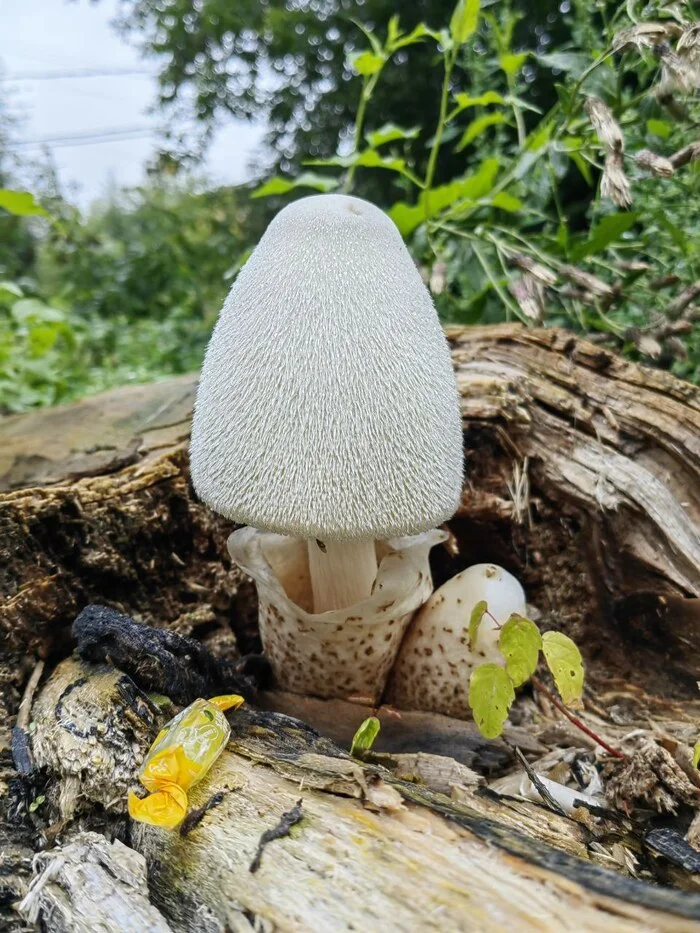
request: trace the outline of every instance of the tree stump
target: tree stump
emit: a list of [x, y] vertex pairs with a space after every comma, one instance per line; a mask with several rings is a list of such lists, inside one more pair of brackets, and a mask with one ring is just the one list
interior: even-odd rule
[[[358, 927], [387, 930], [700, 930], [699, 876], [690, 845], [679, 855], [647, 830], [672, 830], [657, 822], [635, 823], [637, 805], [647, 814], [670, 802], [691, 830], [700, 784], [685, 751], [697, 737], [700, 634], [700, 390], [663, 372], [640, 367], [562, 331], [504, 325], [448, 331], [463, 405], [467, 482], [448, 548], [438, 549], [432, 564], [436, 586], [471, 562], [498, 562], [521, 580], [540, 625], [564, 631], [575, 639], [586, 659], [588, 687], [582, 719], [625, 748], [638, 771], [649, 767], [648, 789], [631, 802], [631, 822], [578, 821], [482, 787], [485, 777], [516, 772], [512, 745], [541, 761], [556, 748], [592, 748], [552, 709], [543, 709], [524, 691], [504, 741], [484, 742], [469, 722], [416, 713], [394, 720], [385, 712], [375, 758], [357, 763], [341, 750], [367, 712], [352, 704], [268, 693], [249, 711], [230, 714], [234, 735], [224, 757], [193, 795], [194, 807], [223, 796], [185, 837], [126, 823], [122, 776], [113, 798], [99, 762], [130, 764], [152, 737], [152, 728], [123, 725], [114, 733], [114, 669], [71, 661], [70, 622], [87, 603], [107, 604], [145, 623], [195, 638], [230, 660], [258, 648], [254, 589], [228, 559], [224, 543], [233, 526], [195, 501], [187, 474], [187, 441], [195, 376], [120, 389], [67, 406], [0, 420], [0, 566], [3, 733], [3, 899], [7, 927], [25, 928], [11, 905], [27, 895], [32, 853], [91, 843], [78, 829], [120, 839], [146, 857], [156, 930], [343, 930]], [[50, 894], [86, 909], [71, 885], [73, 848], [60, 863], [41, 855], [36, 869], [55, 872], [29, 918], [52, 930]], [[66, 749], [54, 697], [67, 688], [89, 691], [87, 745]], [[259, 838], [302, 798], [302, 822], [263, 849], [259, 871], [249, 871]], [[12, 760], [10, 731], [24, 690], [39, 659], [46, 665], [23, 706]], [[606, 762], [619, 802], [632, 792], [622, 762]], [[93, 860], [121, 904], [120, 875], [98, 852]], [[636, 748], [634, 734], [653, 735], [656, 745]]]

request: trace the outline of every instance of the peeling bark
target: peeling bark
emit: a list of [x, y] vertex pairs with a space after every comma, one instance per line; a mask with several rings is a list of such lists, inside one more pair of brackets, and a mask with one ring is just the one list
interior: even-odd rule
[[42, 927], [58, 933], [109, 933], [172, 933], [171, 929], [157, 909], [149, 902], [145, 859], [117, 840], [110, 844], [98, 833], [80, 833], [70, 844], [35, 857], [35, 877], [27, 894], [18, 908], [21, 915], [32, 924], [41, 923]]

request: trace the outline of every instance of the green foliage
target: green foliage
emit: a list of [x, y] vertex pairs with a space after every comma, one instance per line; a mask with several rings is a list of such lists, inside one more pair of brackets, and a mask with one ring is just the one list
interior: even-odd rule
[[36, 215], [47, 216], [47, 212], [37, 203], [33, 195], [27, 192], [0, 188], [0, 208], [15, 216], [31, 216]]
[[[577, 703], [582, 696], [584, 672], [582, 658], [574, 642], [562, 633], [551, 631], [541, 635], [534, 622], [518, 614], [512, 614], [499, 630], [498, 647], [503, 659], [503, 665], [487, 662], [474, 667], [470, 676], [469, 703], [477, 726], [486, 738], [494, 738], [501, 734], [511, 706], [515, 699], [515, 690], [530, 680], [536, 672], [541, 651], [565, 704]], [[473, 609], [469, 622], [469, 643], [471, 653], [475, 650], [479, 626], [488, 609], [486, 601], [481, 601]]]
[[513, 614], [504, 625], [499, 636], [499, 647], [505, 659], [505, 667], [514, 687], [519, 687], [530, 679], [537, 667], [539, 652], [543, 645], [542, 637], [536, 625], [526, 618]]
[[569, 704], [580, 701], [583, 690], [584, 671], [582, 658], [579, 650], [575, 643], [563, 633], [552, 631], [545, 633], [542, 637], [542, 651], [564, 703]]
[[470, 677], [469, 694], [469, 703], [477, 726], [484, 737], [490, 739], [498, 737], [502, 732], [510, 708], [515, 699], [514, 684], [505, 669], [494, 663], [486, 663], [474, 669]]
[[450, 36], [453, 43], [457, 46], [464, 45], [473, 35], [476, 30], [478, 22], [480, 10], [480, 0], [458, 0], [457, 4], [450, 20]]
[[[244, 197], [234, 190], [203, 191], [168, 180], [155, 181], [146, 187], [124, 194], [97, 208], [85, 220], [65, 202], [54, 199], [48, 229], [34, 239], [31, 275], [0, 279], [0, 411], [13, 412], [67, 400], [127, 382], [144, 382], [160, 376], [198, 369], [212, 327], [246, 243], [249, 210]], [[37, 215], [32, 196], [5, 200], [6, 205]]]
[[[338, 172], [342, 190], [364, 192], [367, 178], [376, 179], [378, 169], [395, 179], [385, 207], [425, 268], [426, 280], [436, 261], [447, 265], [446, 285], [437, 301], [443, 318], [466, 323], [518, 318], [526, 324], [557, 324], [584, 332], [633, 357], [664, 365], [691, 379], [700, 379], [700, 308], [690, 300], [676, 311], [674, 302], [700, 275], [700, 148], [681, 159], [683, 147], [695, 139], [694, 127], [700, 119], [700, 66], [693, 50], [695, 13], [688, 2], [671, 14], [649, 8], [648, 16], [666, 31], [666, 44], [651, 44], [628, 6], [601, 5], [602, 16], [578, 0], [568, 23], [570, 41], [558, 48], [523, 47], [532, 20], [509, 1], [481, 8], [474, 0], [460, 0], [436, 28], [411, 20], [409, 30], [394, 15], [384, 32], [359, 25], [368, 47], [351, 52], [349, 62], [360, 80], [352, 151], [308, 162]], [[398, 93], [391, 81], [401, 42], [434, 50], [431, 86], [441, 77], [432, 127], [424, 122], [420, 131], [401, 131]], [[396, 105], [389, 121], [374, 122], [386, 112], [379, 105], [390, 88]], [[542, 82], [547, 78], [557, 94], [547, 108]], [[478, 170], [465, 173], [463, 152]], [[671, 305], [671, 322], [655, 308]], [[672, 76], [679, 60], [686, 67], [679, 79]]]
[[297, 188], [311, 188], [321, 192], [329, 192], [338, 187], [338, 181], [331, 177], [326, 177], [310, 172], [305, 172], [294, 179], [289, 179], [274, 175], [252, 193], [252, 198], [259, 198], [285, 194]]
[[[203, 4], [195, 0], [119, 0], [120, 26], [160, 69], [160, 99], [165, 115], [193, 115], [207, 130], [223, 118], [263, 119], [268, 125], [266, 157], [275, 174], [297, 175], [307, 160], [331, 157], [339, 152], [356, 118], [358, 96], [350, 75], [368, 79], [383, 73], [372, 95], [373, 127], [393, 122], [401, 126], [420, 126], [421, 132], [406, 148], [418, 176], [423, 174], [430, 154], [426, 146], [438, 118], [442, 75], [436, 66], [435, 44], [416, 40], [433, 36], [446, 49], [448, 41], [462, 55], [481, 45], [477, 3], [471, 0], [455, 6], [455, 0], [297, 0], [293, 3], [211, 0]], [[526, 15], [514, 23], [512, 41], [529, 48], [551, 40], [558, 45], [572, 40], [572, 17], [559, 12], [559, 0], [542, 0], [536, 6], [526, 0], [515, 0], [516, 9]], [[392, 183], [387, 176], [367, 171], [357, 180], [356, 193], [386, 203]], [[435, 170], [438, 184], [464, 171], [463, 161], [452, 153], [444, 151]], [[188, 157], [204, 133], [190, 134], [177, 148]], [[549, 75], [537, 75], [535, 83], [540, 92], [551, 98]], [[464, 65], [461, 90], [471, 85], [473, 67]], [[452, 42], [448, 28], [451, 20], [465, 42]], [[477, 71], [483, 71], [487, 58], [482, 50]], [[399, 21], [404, 33], [397, 36]], [[391, 62], [385, 57], [389, 45]]]
[[[58, 197], [17, 191], [4, 157], [7, 117], [0, 103], [0, 293], [1, 411], [61, 401], [117, 384], [196, 369], [224, 294], [272, 213], [288, 199], [314, 191], [342, 190], [370, 197], [386, 209], [404, 235], [426, 280], [440, 279], [437, 307], [444, 320], [470, 323], [520, 319], [526, 324], [564, 325], [628, 355], [700, 381], [700, 308], [689, 287], [700, 278], [700, 149], [688, 149], [700, 122], [699, 67], [691, 29], [698, 12], [687, 2], [637, 8], [609, 0], [593, 5], [576, 0], [567, 14], [552, 0], [534, 6], [519, 0], [480, 4], [474, 0], [300, 0], [292, 5], [174, 0], [165, 9], [159, 0], [122, 0], [123, 21], [163, 63], [160, 94], [167, 110], [189, 95], [204, 126], [223, 113], [269, 117], [276, 170], [252, 195], [155, 177], [143, 188], [119, 194], [84, 218]], [[644, 39], [645, 20], [662, 24], [666, 41], [651, 44]], [[13, 306], [20, 300], [37, 301], [31, 316]], [[430, 276], [437, 263], [445, 273]]]
[[474, 607], [471, 613], [468, 626], [468, 635], [470, 650], [474, 651], [476, 648], [478, 633], [483, 617], [487, 610], [487, 602], [481, 599]]
[[361, 757], [363, 753], [371, 749], [380, 731], [380, 721], [375, 717], [369, 717], [363, 721], [357, 730], [353, 738], [350, 749], [351, 756], [357, 757]]
[[693, 749], [693, 754], [692, 759], [693, 767], [697, 768], [700, 767], [700, 739], [695, 745]]
[[18, 411], [31, 406], [51, 404], [57, 401], [66, 393], [74, 372], [73, 367], [84, 335], [71, 324], [69, 316], [63, 309], [47, 304], [39, 298], [29, 295], [16, 282], [2, 281], [0, 285], [0, 411]]

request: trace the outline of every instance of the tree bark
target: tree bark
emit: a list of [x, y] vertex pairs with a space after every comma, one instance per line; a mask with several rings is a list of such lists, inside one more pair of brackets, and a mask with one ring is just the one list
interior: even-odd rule
[[[665, 373], [635, 365], [561, 331], [505, 326], [449, 330], [464, 417], [467, 482], [460, 510], [449, 524], [452, 540], [434, 556], [436, 586], [468, 564], [492, 560], [520, 578], [540, 624], [570, 633], [585, 654], [588, 686], [585, 714], [618, 739], [653, 720], [670, 743], [687, 743], [698, 719], [697, 678], [700, 656], [700, 390]], [[232, 790], [186, 839], [140, 829], [132, 840], [150, 863], [154, 898], [175, 930], [204, 916], [200, 929], [347, 929], [352, 921], [388, 930], [413, 928], [399, 904], [425, 902], [424, 929], [616, 929], [700, 930], [697, 895], [644, 885], [606, 887], [596, 872], [607, 874], [577, 825], [552, 829], [554, 815], [533, 804], [512, 805], [467, 793], [465, 808], [371, 766], [330, 781], [324, 766], [298, 758], [318, 754], [358, 767], [304, 731], [292, 756], [287, 723], [268, 712], [241, 716], [241, 730], [208, 782], [192, 796], [197, 804], [228, 783]], [[196, 502], [189, 483], [186, 448], [196, 378], [187, 376], [146, 386], [124, 388], [68, 406], [0, 420], [0, 567], [1, 702], [10, 724], [36, 659], [45, 658], [49, 670], [72, 650], [68, 626], [89, 601], [110, 605], [144, 622], [196, 637], [226, 657], [257, 648], [254, 589], [228, 561], [225, 544], [232, 525]], [[29, 884], [27, 853], [57, 838], [77, 819], [95, 827], [95, 808], [109, 804], [95, 791], [97, 776], [70, 781], [65, 757], [40, 759], [48, 780], [49, 827], [27, 812], [29, 787], [13, 784], [4, 728], [6, 808], [23, 808], [23, 818], [0, 825], [3, 847], [12, 854], [5, 888], [20, 898]], [[469, 723], [414, 715], [398, 726], [385, 718], [385, 751], [442, 754], [471, 769], [486, 759], [502, 770], [513, 757], [504, 743], [481, 743]], [[363, 712], [331, 708], [316, 701], [270, 696], [264, 704], [307, 719], [344, 745]], [[263, 854], [260, 873], [247, 872], [258, 839], [301, 796], [306, 818], [289, 838], [273, 841]], [[543, 732], [526, 716], [511, 738], [532, 755], [544, 753]], [[401, 808], [373, 807], [362, 785], [372, 786], [378, 776], [401, 796]], [[88, 810], [63, 811], [51, 787], [64, 792], [86, 787]], [[133, 768], [133, 756], [116, 793], [121, 803], [108, 818], [122, 820], [124, 787]], [[46, 684], [35, 704], [49, 704]], [[31, 794], [43, 791], [34, 774]], [[107, 713], [95, 702], [97, 722]]]

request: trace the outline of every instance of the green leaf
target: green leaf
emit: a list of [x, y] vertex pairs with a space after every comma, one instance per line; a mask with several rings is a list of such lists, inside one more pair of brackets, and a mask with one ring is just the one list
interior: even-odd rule
[[[331, 191], [338, 187], [339, 181], [332, 177], [309, 172], [305, 172], [295, 179], [288, 179], [277, 175], [271, 178], [253, 192], [251, 197], [258, 198], [285, 194], [294, 189], [301, 187], [309, 187], [324, 192]], [[329, 160], [326, 164], [332, 164]]]
[[388, 41], [387, 45], [390, 49], [393, 52], [410, 45], [418, 43], [427, 36], [439, 41], [441, 37], [436, 31], [432, 30], [423, 23], [419, 23], [411, 33], [401, 36], [400, 35], [394, 40]]
[[362, 152], [344, 156], [336, 156], [328, 159], [310, 160], [304, 164], [316, 166], [337, 166], [346, 168], [352, 165], [357, 165], [372, 168], [379, 168], [396, 172], [407, 178], [415, 185], [420, 187], [422, 183], [410, 170], [403, 159], [391, 156], [383, 156], [374, 149], [366, 149]]
[[499, 647], [506, 660], [506, 670], [516, 688], [528, 681], [536, 669], [540, 650], [542, 646], [542, 638], [536, 625], [526, 618], [513, 613], [504, 625], [499, 636]]
[[660, 226], [664, 228], [669, 234], [680, 251], [687, 255], [688, 251], [689, 238], [685, 232], [670, 220], [664, 212], [656, 212], [655, 217]]
[[350, 65], [357, 73], [363, 76], [371, 76], [379, 72], [385, 64], [385, 57], [366, 50], [365, 51], [351, 54], [348, 59]]
[[30, 813], [34, 813], [46, 800], [45, 795], [39, 795], [29, 804], [28, 809]]
[[357, 756], [358, 752], [363, 752], [371, 749], [380, 730], [380, 721], [375, 717], [369, 717], [363, 721], [357, 730], [353, 738], [350, 749], [351, 756]]
[[453, 41], [456, 46], [460, 46], [467, 42], [477, 29], [480, 11], [480, 0], [458, 0], [450, 21], [450, 34]]
[[671, 135], [672, 129], [669, 123], [663, 120], [657, 119], [648, 119], [646, 123], [647, 133], [666, 139]]
[[580, 700], [583, 690], [584, 671], [582, 658], [579, 650], [575, 643], [567, 636], [559, 632], [549, 631], [542, 636], [542, 650], [564, 704], [570, 704]]
[[500, 192], [491, 199], [492, 206], [512, 213], [516, 213], [524, 209], [524, 205], [522, 201], [516, 197], [505, 192]]
[[495, 158], [490, 158], [483, 161], [476, 173], [456, 179], [448, 184], [421, 193], [418, 203], [414, 206], [401, 202], [394, 204], [388, 213], [399, 229], [403, 236], [409, 236], [422, 222], [439, 214], [445, 207], [449, 207], [460, 201], [471, 199], [475, 201], [487, 195], [493, 187], [499, 168], [499, 161]]
[[480, 600], [473, 608], [470, 616], [468, 628], [469, 647], [471, 651], [475, 651], [479, 628], [484, 615], [488, 608], [486, 600]]
[[579, 152], [569, 152], [569, 156], [576, 166], [584, 179], [591, 188], [593, 185], [593, 179], [589, 163], [585, 160]]
[[577, 261], [587, 256], [599, 253], [606, 249], [610, 244], [618, 240], [622, 234], [632, 227], [638, 219], [638, 214], [633, 212], [611, 214], [604, 216], [593, 230], [589, 239], [577, 246], [572, 253], [572, 258]]
[[39, 357], [46, 355], [55, 345], [61, 332], [63, 325], [57, 324], [42, 324], [31, 328], [28, 341], [29, 349], [32, 356]]
[[59, 309], [51, 307], [40, 300], [35, 298], [24, 298], [17, 301], [12, 305], [11, 312], [13, 318], [19, 323], [37, 324], [60, 323], [65, 320], [65, 313]]
[[488, 128], [495, 125], [502, 124], [506, 119], [503, 113], [497, 112], [484, 115], [476, 119], [469, 124], [456, 148], [457, 152], [461, 151], [481, 135]]
[[379, 40], [370, 29], [361, 22], [352, 18], [351, 22], [360, 30], [370, 43], [372, 50], [376, 55], [381, 56], [383, 53], [382, 46]]
[[37, 203], [34, 197], [31, 193], [22, 191], [16, 191], [8, 189], [0, 189], [0, 207], [12, 214], [18, 216], [49, 216], [47, 212]]
[[695, 745], [693, 751], [693, 757], [692, 759], [693, 767], [697, 768], [700, 767], [700, 740], [698, 740]]
[[0, 280], [0, 292], [15, 297], [23, 297], [23, 290], [14, 282], [9, 280]]
[[541, 107], [536, 106], [530, 102], [521, 98], [516, 95], [507, 95], [504, 99], [505, 103], [511, 106], [516, 106], [523, 110], [535, 113], [542, 116], [543, 111]]
[[529, 56], [529, 52], [511, 53], [504, 54], [499, 57], [499, 64], [501, 68], [507, 75], [512, 76], [519, 72]]
[[382, 145], [401, 139], [415, 139], [420, 132], [420, 127], [415, 127], [406, 129], [398, 126], [392, 123], [387, 123], [380, 128], [369, 133], [365, 136], [370, 147], [377, 148]]
[[525, 147], [528, 152], [538, 152], [547, 147], [550, 141], [552, 132], [552, 124], [544, 122], [534, 130], [526, 139]]
[[560, 51], [557, 52], [537, 54], [537, 59], [543, 64], [553, 69], [565, 72], [576, 78], [580, 77], [586, 69], [590, 65], [591, 59], [589, 54], [584, 52]]
[[393, 42], [400, 36], [401, 32], [399, 23], [401, 22], [398, 14], [394, 14], [389, 20], [387, 28], [387, 44], [391, 44]]
[[498, 737], [502, 732], [510, 708], [515, 699], [514, 687], [509, 675], [500, 665], [488, 663], [479, 666], [472, 671], [469, 688], [469, 703], [477, 726], [483, 736], [490, 739]]
[[387, 156], [382, 156], [373, 149], [367, 149], [354, 158], [355, 163], [360, 166], [372, 168], [379, 168], [396, 172], [411, 180], [415, 185], [420, 186], [421, 182], [409, 169], [404, 159]]
[[454, 95], [454, 99], [455, 107], [448, 116], [447, 121], [451, 121], [454, 117], [467, 108], [479, 106], [502, 105], [506, 102], [504, 97], [496, 91], [490, 90], [480, 95], [473, 96], [466, 93], [459, 93]]
[[425, 219], [425, 210], [419, 205], [410, 205], [404, 202], [397, 202], [389, 209], [388, 214], [396, 225], [403, 237], [408, 237]]

